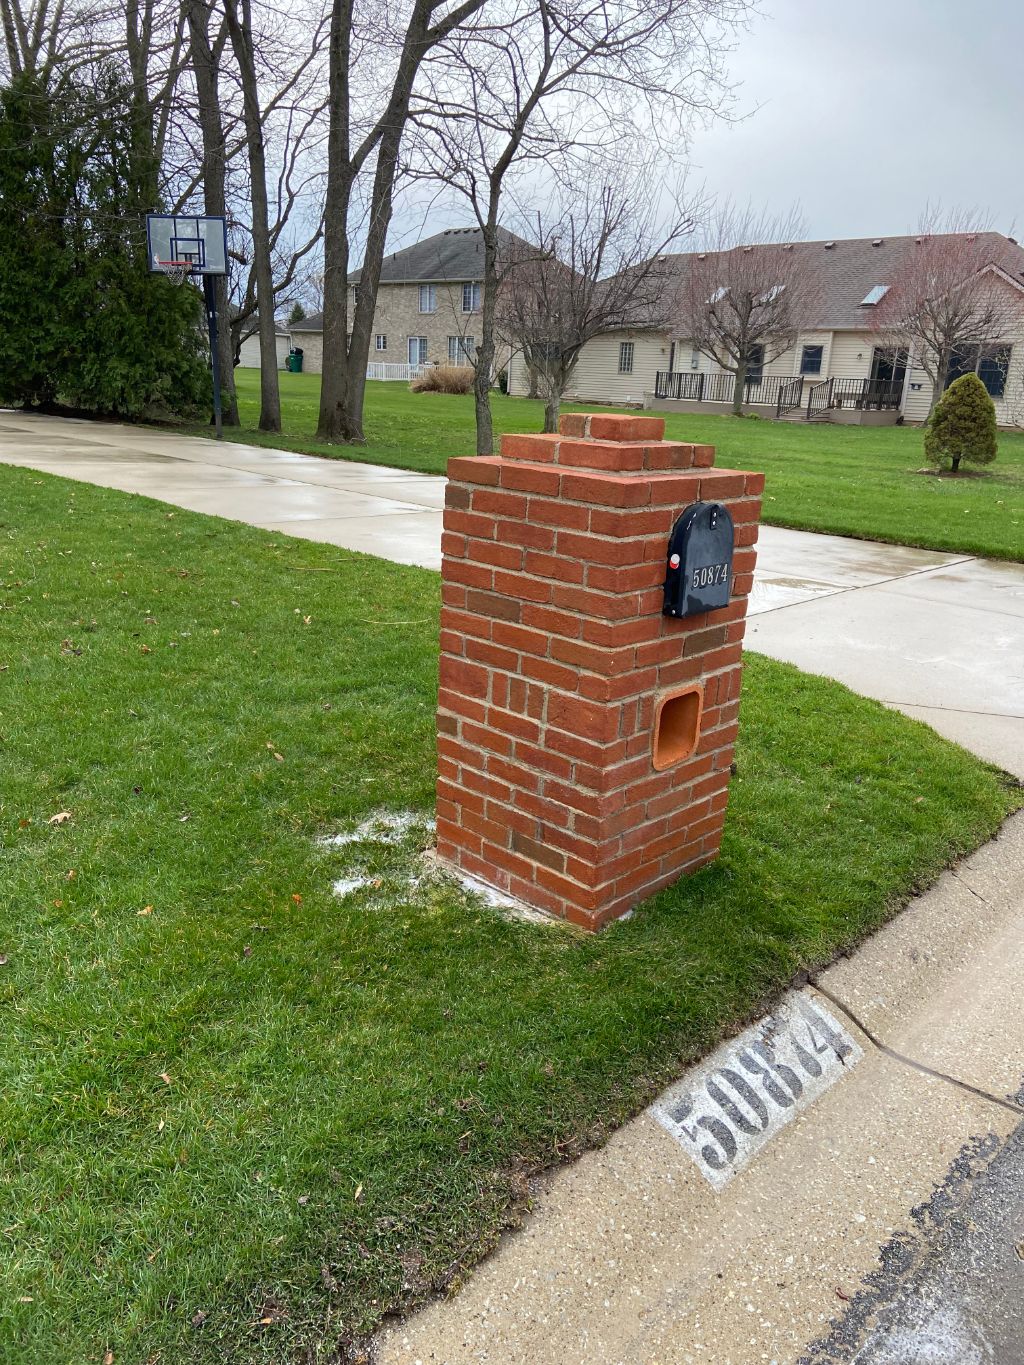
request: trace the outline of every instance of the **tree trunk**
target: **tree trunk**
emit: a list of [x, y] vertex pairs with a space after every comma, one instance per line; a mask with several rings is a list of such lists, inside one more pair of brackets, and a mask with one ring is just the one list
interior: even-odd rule
[[250, 174], [251, 220], [260, 344], [261, 400], [259, 427], [261, 431], [276, 433], [281, 431], [281, 419], [275, 320], [275, 298], [270, 239], [265, 147], [253, 42], [250, 0], [242, 0], [241, 23], [233, 0], [225, 0], [225, 11], [240, 77]]
[[961, 456], [955, 454], [952, 458], [952, 472], [954, 473], [958, 472], [961, 460]]
[[[204, 210], [207, 215], [226, 216], [225, 168], [226, 158], [225, 139], [219, 99], [218, 76], [219, 55], [223, 47], [223, 35], [218, 40], [216, 53], [211, 45], [208, 28], [210, 12], [203, 0], [190, 0], [187, 11], [192, 66], [196, 84], [199, 119], [203, 149], [203, 166]], [[216, 279], [216, 305], [221, 324], [218, 330], [218, 355], [221, 384], [224, 425], [237, 427], [239, 423], [229, 311], [228, 279], [224, 276]]]
[[[328, 174], [325, 206], [323, 342], [324, 352], [318, 437], [329, 442], [362, 442], [366, 368], [373, 331], [374, 312], [392, 206], [399, 151], [407, 122], [415, 76], [429, 48], [467, 14], [480, 7], [481, 0], [466, 0], [431, 31], [429, 27], [435, 0], [414, 0], [388, 105], [377, 127], [377, 139], [364, 140], [354, 157], [350, 147], [350, 61], [353, 0], [334, 0], [329, 45], [329, 81]], [[353, 185], [373, 145], [377, 145], [377, 160], [369, 212], [369, 227], [355, 306], [351, 337], [347, 336], [348, 308], [348, 216]]]
[[741, 355], [737, 362], [733, 390], [731, 411], [734, 416], [742, 416], [744, 395], [746, 383], [746, 372], [747, 364], [745, 355]]
[[543, 433], [557, 433], [561, 401], [561, 393], [559, 388], [552, 384], [545, 403]]
[[481, 343], [477, 349], [474, 379], [474, 402], [476, 425], [476, 454], [490, 456], [493, 452], [493, 423], [490, 402], [490, 391], [495, 352], [494, 320], [496, 311], [497, 269], [497, 224], [498, 194], [492, 193], [487, 220], [482, 229], [484, 245], [484, 262], [481, 305]]

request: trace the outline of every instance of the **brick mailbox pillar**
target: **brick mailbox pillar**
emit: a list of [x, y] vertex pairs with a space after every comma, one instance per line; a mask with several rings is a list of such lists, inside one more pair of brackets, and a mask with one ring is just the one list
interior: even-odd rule
[[[437, 842], [440, 859], [529, 905], [595, 930], [672, 881], [714, 859], [720, 847], [736, 735], [745, 613], [753, 574], [763, 474], [713, 469], [714, 447], [663, 441], [664, 421], [650, 417], [572, 414], [561, 417], [559, 434], [503, 436], [500, 456], [451, 459], [444, 521], [438, 727]], [[735, 527], [731, 585], [721, 589], [725, 607], [677, 619], [663, 613], [670, 535], [684, 510], [699, 502], [723, 505]]]

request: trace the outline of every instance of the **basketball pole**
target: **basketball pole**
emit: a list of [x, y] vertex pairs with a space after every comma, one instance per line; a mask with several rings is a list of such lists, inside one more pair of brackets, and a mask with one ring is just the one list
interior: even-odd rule
[[212, 366], [214, 416], [216, 436], [217, 441], [222, 439], [222, 411], [218, 335], [218, 320], [216, 296], [216, 277], [204, 273], [203, 278], [204, 295], [207, 317]]

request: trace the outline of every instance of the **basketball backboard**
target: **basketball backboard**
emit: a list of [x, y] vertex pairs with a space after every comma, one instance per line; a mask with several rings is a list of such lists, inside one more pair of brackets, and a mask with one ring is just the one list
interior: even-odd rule
[[227, 254], [226, 221], [222, 216], [147, 214], [148, 267], [154, 271], [165, 271], [169, 265], [179, 266], [188, 265], [188, 273], [196, 275], [227, 275]]

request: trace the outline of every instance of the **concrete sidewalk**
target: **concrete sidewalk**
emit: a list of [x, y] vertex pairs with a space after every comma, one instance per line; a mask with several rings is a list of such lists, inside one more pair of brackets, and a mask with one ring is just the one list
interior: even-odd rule
[[[762, 526], [746, 642], [756, 650], [840, 680], [860, 692], [928, 722], [942, 734], [1024, 778], [1024, 566]], [[157, 498], [183, 507], [438, 570], [444, 479], [384, 467], [124, 426], [0, 412], [0, 460]]]

